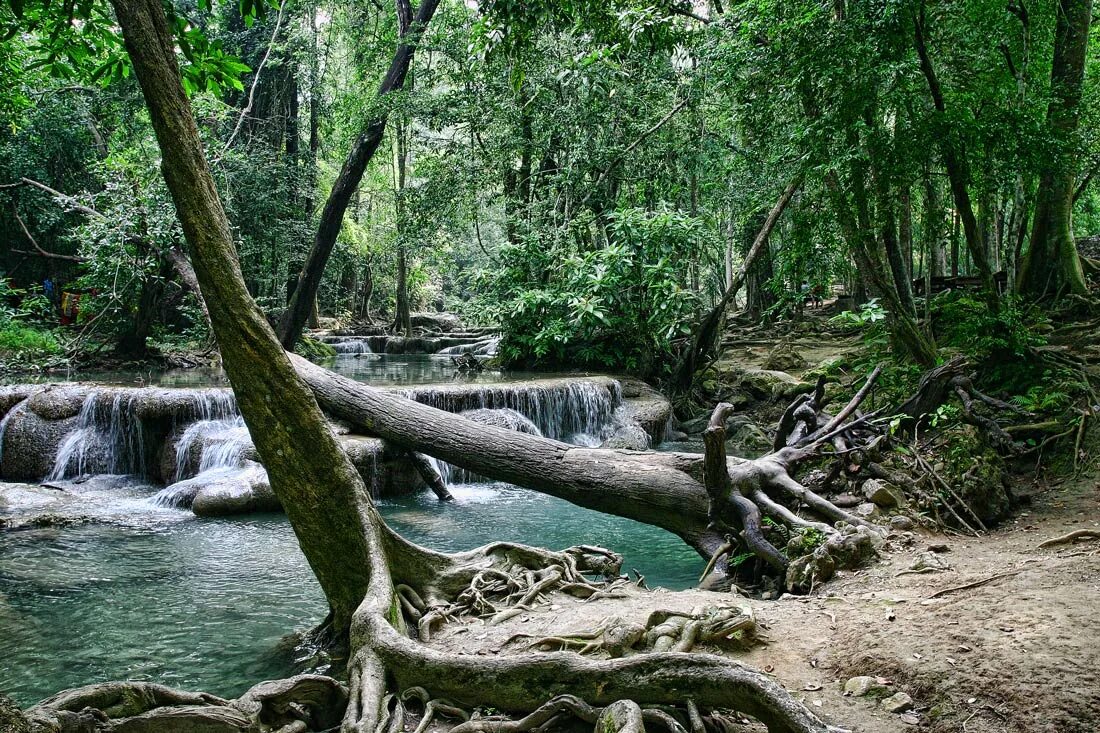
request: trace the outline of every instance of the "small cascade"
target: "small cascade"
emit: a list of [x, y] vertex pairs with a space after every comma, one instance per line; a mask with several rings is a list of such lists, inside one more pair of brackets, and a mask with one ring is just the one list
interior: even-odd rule
[[491, 356], [497, 353], [500, 341], [500, 337], [490, 337], [490, 338], [449, 346], [442, 348], [435, 353], [439, 355], [445, 355], [454, 356], [468, 353], [481, 356]]
[[[115, 390], [92, 390], [85, 397], [76, 419], [76, 426], [59, 444], [53, 466], [46, 478], [52, 482], [92, 473], [148, 475], [145, 427], [136, 409], [141, 397], [140, 391], [119, 389]], [[210, 390], [192, 393], [192, 403], [184, 409], [190, 419], [199, 418], [191, 427], [211, 423], [232, 423], [240, 420], [232, 392]]]
[[368, 339], [351, 340], [341, 341], [329, 344], [337, 354], [369, 354], [374, 353]]
[[238, 416], [200, 420], [187, 426], [176, 445], [175, 482], [185, 477], [192, 462], [194, 449], [198, 446], [199, 454], [195, 473], [200, 474], [215, 469], [237, 467], [241, 462], [244, 451], [252, 446], [250, 435], [242, 417]]
[[65, 437], [59, 447], [52, 470], [47, 477], [50, 482], [92, 473], [146, 475], [144, 432], [141, 420], [135, 416], [133, 408], [134, 394], [119, 390], [112, 392], [91, 391], [85, 398], [76, 421], [76, 429]]
[[516, 411], [534, 423], [541, 435], [553, 439], [579, 444], [586, 444], [592, 440], [601, 441], [614, 431], [614, 411], [623, 400], [618, 382], [570, 381], [566, 383], [543, 385], [538, 384], [486, 385], [474, 390], [459, 390], [416, 388], [405, 391], [405, 396], [418, 402], [449, 412], [463, 412], [476, 409], [508, 409]]

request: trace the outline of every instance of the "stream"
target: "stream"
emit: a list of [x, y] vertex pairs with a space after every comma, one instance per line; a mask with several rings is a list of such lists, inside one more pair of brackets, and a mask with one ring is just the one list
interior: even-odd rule
[[[233, 698], [256, 682], [298, 672], [287, 634], [312, 627], [326, 615], [325, 601], [283, 514], [258, 514], [202, 519], [190, 511], [155, 505], [151, 498], [163, 488], [134, 477], [96, 476], [59, 482], [77, 496], [64, 513], [95, 520], [74, 526], [0, 531], [0, 690], [25, 706], [64, 688], [112, 679], [143, 679]], [[624, 569], [638, 568], [651, 587], [685, 588], [695, 584], [702, 562], [679, 538], [654, 527], [576, 507], [561, 500], [501, 483], [453, 484], [454, 504], [442, 504], [428, 491], [378, 501], [386, 521], [411, 540], [442, 551], [466, 550], [499, 539], [559, 549], [576, 544], [600, 544], [625, 554]], [[449, 361], [424, 355], [374, 357], [340, 356], [333, 368], [347, 376], [372, 384], [408, 385], [450, 382], [454, 376]], [[217, 372], [131, 375], [127, 374], [79, 375], [106, 384], [155, 384], [192, 387], [224, 384]], [[484, 373], [473, 380], [492, 383], [547, 375]]]

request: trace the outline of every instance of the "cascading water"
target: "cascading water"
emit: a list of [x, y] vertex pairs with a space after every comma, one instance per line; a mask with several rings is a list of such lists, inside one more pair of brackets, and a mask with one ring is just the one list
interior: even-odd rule
[[201, 420], [188, 426], [180, 438], [176, 446], [176, 458], [175, 481], [184, 478], [192, 461], [192, 453], [198, 445], [199, 456], [195, 473], [200, 474], [213, 469], [238, 467], [244, 451], [251, 446], [251, 439], [243, 419], [238, 416], [224, 419]]
[[350, 340], [332, 343], [330, 345], [337, 354], [367, 354], [374, 353], [368, 340], [364, 339], [360, 340]]
[[[553, 385], [510, 385], [490, 386], [474, 391], [415, 389], [405, 391], [406, 396], [418, 402], [450, 412], [469, 413], [484, 410], [506, 413], [501, 421], [489, 419], [481, 421], [583, 446], [597, 447], [616, 430], [616, 410], [622, 403], [621, 387], [617, 381], [602, 383], [584, 381]], [[484, 481], [483, 477], [436, 459], [430, 460], [446, 484]], [[516, 423], [516, 418], [526, 421], [531, 427]]]
[[184, 508], [190, 505], [197, 487], [216, 478], [224, 478], [241, 469], [245, 452], [253, 446], [245, 421], [238, 413], [231, 393], [205, 393], [199, 403], [199, 412], [201, 419], [187, 426], [176, 442], [174, 482], [157, 493], [151, 500], [155, 506]]
[[[53, 467], [46, 480], [55, 481], [82, 475], [91, 471], [110, 474], [146, 474], [144, 432], [141, 420], [135, 416], [133, 408], [134, 394], [121, 391], [107, 392], [92, 391], [86, 397], [77, 418], [77, 427], [60, 444]], [[109, 403], [103, 398], [110, 396]]]
[[539, 385], [487, 385], [476, 390], [440, 390], [423, 388], [406, 390], [405, 396], [418, 402], [449, 412], [461, 412], [477, 409], [508, 409], [516, 411], [533, 422], [544, 437], [578, 444], [599, 443], [614, 431], [613, 418], [615, 410], [623, 399], [618, 382], [602, 383], [583, 381], [572, 381], [565, 384]]

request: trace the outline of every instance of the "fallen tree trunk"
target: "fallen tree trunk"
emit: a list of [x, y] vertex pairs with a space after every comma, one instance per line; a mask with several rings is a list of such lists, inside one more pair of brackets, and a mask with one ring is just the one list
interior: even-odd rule
[[[324, 410], [366, 432], [413, 451], [422, 452], [478, 474], [556, 496], [583, 507], [658, 526], [677, 535], [705, 558], [719, 558], [742, 544], [784, 576], [789, 561], [760, 535], [761, 515], [797, 531], [812, 528], [840, 541], [841, 534], [831, 523], [845, 522], [852, 527], [876, 528], [797, 483], [791, 473], [821, 445], [830, 442], [862, 423], [861, 419], [843, 426], [867, 393], [879, 370], [872, 373], [867, 384], [834, 419], [815, 411], [803, 437], [779, 442], [784, 447], [756, 460], [731, 459], [714, 447], [724, 443], [725, 406], [718, 407], [707, 455], [626, 451], [583, 447], [479, 423], [344, 378], [295, 355], [289, 356]], [[795, 511], [803, 505], [826, 522], [801, 519]], [[735, 493], [740, 500], [735, 507], [729, 498]], [[822, 398], [818, 387], [814, 404]]]
[[702, 484], [703, 457], [695, 454], [669, 453], [646, 453], [581, 447], [534, 435], [478, 423], [342, 377], [291, 353], [292, 362], [325, 411], [367, 433], [490, 478], [530, 488], [596, 510], [659, 526], [677, 535], [707, 558], [722, 544], [721, 536], [707, 527], [708, 498]]

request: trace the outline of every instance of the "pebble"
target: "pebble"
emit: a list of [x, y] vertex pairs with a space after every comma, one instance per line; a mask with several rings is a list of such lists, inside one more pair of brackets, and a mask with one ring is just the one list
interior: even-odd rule
[[903, 692], [899, 692], [894, 695], [881, 701], [883, 708], [889, 712], [894, 713], [902, 713], [907, 711], [912, 708], [913, 702], [912, 698], [907, 694]]
[[857, 697], [861, 697], [867, 695], [870, 691], [878, 686], [875, 678], [868, 676], [857, 676], [849, 679], [845, 684], [844, 689], [845, 694]]

